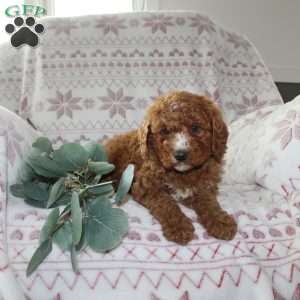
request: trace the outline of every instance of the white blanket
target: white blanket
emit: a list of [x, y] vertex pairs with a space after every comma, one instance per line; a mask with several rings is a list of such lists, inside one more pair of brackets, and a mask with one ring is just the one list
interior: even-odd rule
[[[1, 103], [25, 117], [30, 117], [33, 123], [57, 144], [68, 141], [102, 141], [111, 135], [137, 127], [140, 123], [145, 110], [154, 97], [171, 89], [182, 89], [210, 95], [221, 107], [228, 122], [235, 120], [241, 115], [265, 106], [283, 103], [268, 71], [253, 45], [244, 37], [223, 29], [207, 18], [197, 13], [164, 13], [143, 13], [71, 18], [49, 18], [42, 21], [46, 31], [40, 38], [40, 45], [34, 49], [25, 46], [21, 49], [13, 49], [7, 44], [0, 51], [0, 83]], [[27, 206], [24, 202], [9, 195], [8, 186], [15, 182], [23, 154], [37, 134], [14, 115], [1, 109], [0, 172], [0, 291], [6, 299], [20, 300], [18, 292], [33, 300], [104, 299], [186, 300], [201, 299], [289, 299], [300, 296], [297, 285], [300, 281], [299, 268], [300, 251], [299, 240], [299, 219], [300, 197], [296, 192], [286, 198], [255, 185], [222, 185], [220, 193], [220, 203], [235, 216], [240, 230], [233, 241], [225, 242], [209, 237], [195, 219], [193, 212], [183, 209], [193, 219], [196, 230], [195, 239], [184, 248], [163, 239], [160, 226], [146, 210], [131, 200], [124, 206], [130, 218], [130, 232], [118, 249], [106, 254], [98, 254], [88, 250], [82, 253], [79, 260], [80, 274], [74, 274], [71, 267], [69, 255], [55, 248], [49, 257], [31, 277], [26, 278], [25, 269], [38, 241], [39, 232], [48, 212]], [[12, 286], [18, 283], [19, 289]], [[15, 281], [9, 276], [13, 273]]]

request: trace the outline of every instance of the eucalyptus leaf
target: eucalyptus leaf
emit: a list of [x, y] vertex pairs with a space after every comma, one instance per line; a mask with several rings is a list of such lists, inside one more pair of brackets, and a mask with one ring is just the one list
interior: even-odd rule
[[118, 208], [112, 208], [109, 204], [110, 200], [99, 201], [96, 199], [89, 204], [87, 211], [88, 215], [87, 218], [86, 237], [88, 244], [94, 251], [99, 252], [104, 252], [112, 249], [116, 247], [121, 241], [123, 237], [128, 231], [128, 219], [126, 213], [122, 210]]
[[25, 159], [25, 161], [28, 161], [29, 159], [36, 158], [41, 156], [45, 156], [45, 154], [40, 149], [36, 148], [33, 147], [30, 151]]
[[32, 257], [29, 263], [26, 271], [26, 275], [29, 276], [33, 273], [44, 260], [50, 253], [52, 250], [52, 241], [51, 239], [47, 239], [37, 248]]
[[72, 226], [70, 221], [67, 221], [54, 233], [53, 237], [53, 241], [59, 246], [62, 251], [70, 251], [72, 244]]
[[122, 201], [129, 191], [134, 177], [134, 165], [130, 164], [129, 164], [123, 173], [115, 196], [115, 201], [117, 205], [123, 204], [122, 203]]
[[69, 190], [68, 192], [64, 192], [60, 198], [51, 205], [51, 207], [62, 206], [68, 205], [69, 204], [71, 200], [72, 194]]
[[46, 152], [48, 154], [53, 151], [52, 144], [50, 140], [46, 137], [39, 137], [32, 145], [32, 147], [39, 149], [42, 152]]
[[41, 230], [39, 241], [40, 244], [44, 242], [45, 240], [49, 239], [51, 234], [55, 227], [59, 219], [59, 212], [60, 214], [59, 208], [54, 208], [49, 214], [46, 221], [43, 226]]
[[22, 184], [15, 184], [10, 186], [10, 191], [12, 195], [19, 198], [23, 198], [25, 197], [24, 190], [24, 185]]
[[99, 182], [102, 177], [102, 176], [103, 175], [99, 174], [97, 175], [92, 179], [91, 184], [95, 184], [99, 183]]
[[36, 178], [36, 174], [31, 166], [25, 161], [24, 160], [21, 164], [21, 166], [19, 174], [18, 174], [21, 181], [24, 182], [28, 181], [32, 181], [35, 176]]
[[59, 148], [60, 149], [54, 151], [53, 154], [53, 160], [63, 167], [65, 169], [68, 171], [73, 171], [78, 170], [86, 165], [87, 162], [89, 157], [88, 153], [85, 149], [85, 148], [78, 144], [74, 143], [68, 143], [63, 145]]
[[107, 161], [107, 155], [105, 149], [102, 145], [94, 143], [89, 143], [84, 146], [88, 153], [89, 157], [92, 161], [97, 161], [95, 162], [102, 161]]
[[24, 200], [25, 203], [31, 206], [38, 208], [47, 208], [47, 202], [45, 201], [37, 201], [30, 198], [25, 197]]
[[80, 205], [78, 193], [74, 191], [72, 192], [71, 207], [72, 227], [72, 233], [73, 241], [74, 245], [77, 245], [79, 242], [81, 237], [82, 231], [82, 213]]
[[86, 228], [87, 218], [84, 218], [83, 216], [82, 228], [82, 232], [81, 237], [79, 242], [75, 247], [77, 252], [81, 251], [87, 247], [86, 232]]
[[102, 195], [98, 196], [89, 202], [88, 202], [86, 214], [87, 217], [86, 218], [88, 221], [88, 210], [90, 209], [91, 205], [95, 205], [93, 206], [97, 207], [97, 202], [100, 202], [101, 204], [101, 209], [107, 209], [109, 210], [113, 208], [113, 204], [112, 204], [111, 200], [106, 197]]
[[78, 273], [79, 272], [78, 268], [77, 257], [77, 253], [74, 245], [72, 245], [71, 250], [71, 260], [72, 268], [75, 273]]
[[48, 209], [50, 207], [62, 196], [65, 191], [65, 187], [64, 182], [65, 184], [65, 178], [63, 177], [59, 179], [58, 179], [51, 188], [47, 204]]
[[96, 174], [105, 175], [111, 173], [115, 168], [116, 167], [112, 164], [105, 162], [99, 162], [89, 161], [88, 163], [88, 167], [89, 171], [90, 171]]
[[114, 189], [111, 183], [110, 183], [106, 185], [100, 185], [102, 186], [88, 188], [89, 193], [93, 194], [94, 195], [99, 196], [104, 195], [109, 196], [113, 195], [114, 191]]
[[29, 152], [25, 157], [23, 163], [22, 161], [20, 170], [19, 174], [19, 177], [22, 182], [28, 181], [32, 181], [33, 178], [36, 177], [37, 174], [29, 163], [29, 160], [37, 159], [41, 156], [43, 155], [43, 154], [40, 149], [36, 148], [32, 148]]
[[48, 184], [44, 183], [26, 182], [23, 184], [24, 188], [24, 196], [33, 200], [43, 202], [47, 201], [49, 196]]
[[42, 155], [33, 155], [28, 157], [28, 163], [33, 169], [35, 173], [39, 175], [44, 177], [55, 178], [62, 177], [66, 176], [66, 169], [62, 168], [62, 166], [56, 162]]

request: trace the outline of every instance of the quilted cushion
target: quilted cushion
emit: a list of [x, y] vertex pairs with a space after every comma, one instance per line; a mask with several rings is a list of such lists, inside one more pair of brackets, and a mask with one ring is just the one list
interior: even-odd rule
[[225, 182], [230, 183], [238, 182], [250, 184], [257, 183], [269, 189], [286, 196], [295, 190], [300, 190], [300, 95], [292, 101], [284, 105], [272, 106], [258, 110], [252, 113], [245, 115], [240, 118], [230, 126], [230, 135], [228, 149], [226, 156], [226, 168], [224, 179]]

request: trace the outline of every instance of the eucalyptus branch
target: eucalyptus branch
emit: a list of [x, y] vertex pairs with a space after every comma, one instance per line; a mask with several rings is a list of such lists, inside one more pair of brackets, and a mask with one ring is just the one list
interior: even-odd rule
[[[26, 160], [22, 171], [25, 175], [21, 183], [11, 186], [11, 191], [14, 196], [23, 198], [28, 205], [48, 208], [53, 208], [41, 230], [40, 243], [29, 263], [27, 270], [27, 276], [31, 275], [49, 254], [52, 249], [52, 243], [56, 244], [64, 251], [70, 251], [73, 270], [77, 272], [76, 253], [87, 245], [96, 252], [108, 251], [120, 242], [128, 230], [128, 221], [127, 216], [121, 209], [113, 207], [113, 196], [117, 205], [121, 204], [129, 190], [133, 179], [134, 168], [130, 164], [122, 176], [116, 193], [112, 186], [117, 180], [101, 181], [101, 177], [110, 173], [116, 168], [107, 161], [107, 156], [102, 146], [98, 144], [88, 144], [84, 146], [74, 143], [67, 143], [55, 150], [47, 137], [40, 137], [33, 144], [33, 149]], [[94, 232], [103, 232], [103, 236], [95, 236]], [[65, 206], [61, 212], [59, 206]], [[117, 214], [111, 210], [120, 210]]]

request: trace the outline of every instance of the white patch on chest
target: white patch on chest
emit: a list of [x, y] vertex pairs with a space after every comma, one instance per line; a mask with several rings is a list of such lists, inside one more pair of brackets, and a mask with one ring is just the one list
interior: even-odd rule
[[193, 191], [191, 189], [187, 188], [185, 189], [173, 189], [175, 190], [171, 192], [173, 193], [171, 194], [174, 199], [174, 200], [178, 202], [186, 199], [192, 196], [193, 196]]

